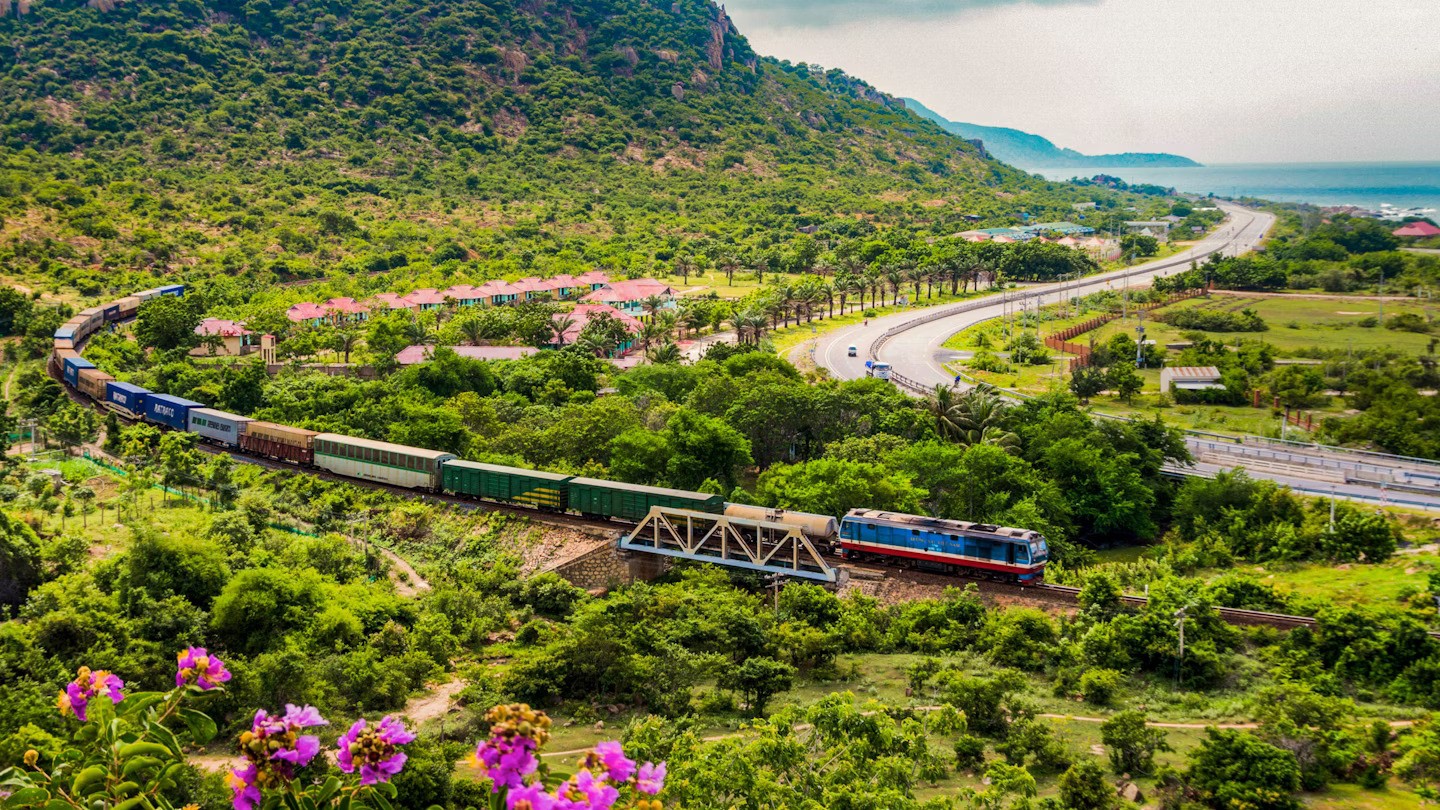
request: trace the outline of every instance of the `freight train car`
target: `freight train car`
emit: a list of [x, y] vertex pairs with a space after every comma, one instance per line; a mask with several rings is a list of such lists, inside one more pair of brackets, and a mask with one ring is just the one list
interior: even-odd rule
[[76, 388], [99, 403], [105, 400], [107, 384], [115, 380], [112, 376], [96, 368], [83, 368], [78, 371]]
[[165, 394], [149, 393], [145, 399], [144, 418], [148, 421], [182, 431], [187, 431], [189, 410], [193, 408], [203, 408], [204, 404]]
[[249, 423], [239, 438], [241, 448], [249, 453], [309, 466], [314, 462], [313, 445], [318, 432], [257, 420]]
[[129, 383], [111, 381], [106, 385], [105, 404], [109, 407], [131, 418], [141, 418], [144, 414], [145, 400], [150, 392], [146, 389]]
[[1035, 531], [867, 509], [853, 509], [841, 522], [839, 544], [848, 559], [860, 559], [868, 556], [908, 560], [950, 572], [959, 571], [1028, 584], [1040, 582], [1048, 556], [1048, 547], [1043, 537]]
[[255, 420], [248, 417], [209, 408], [198, 407], [189, 409], [188, 418], [188, 431], [196, 434], [204, 440], [230, 448], [240, 447], [240, 438], [245, 432], [248, 425]]
[[452, 453], [408, 447], [401, 445], [322, 432], [314, 438], [314, 466], [348, 477], [404, 487], [437, 491], [441, 489], [441, 467], [443, 463], [456, 457]]
[[66, 354], [57, 353], [63, 364], [63, 380], [70, 386], [78, 390], [79, 372], [84, 369], [95, 369], [94, 364], [80, 356], [75, 351], [71, 351]]
[[442, 485], [445, 492], [460, 495], [511, 503], [521, 503], [552, 511], [565, 511], [568, 505], [568, 484], [572, 476], [452, 459], [442, 464]]
[[594, 515], [638, 521], [645, 517], [652, 506], [658, 506], [721, 514], [724, 510], [724, 500], [717, 495], [623, 483], [590, 478], [577, 477], [568, 480], [569, 509], [585, 515]]
[[129, 296], [113, 302], [104, 306], [104, 322], [113, 323], [123, 321], [135, 316], [138, 310], [140, 300], [138, 296]]

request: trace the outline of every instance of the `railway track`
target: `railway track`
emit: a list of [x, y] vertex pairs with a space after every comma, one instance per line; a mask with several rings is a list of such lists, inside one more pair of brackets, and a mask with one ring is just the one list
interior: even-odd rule
[[[440, 493], [430, 493], [377, 482], [354, 479], [319, 469], [299, 467], [293, 464], [250, 455], [240, 451], [199, 443], [198, 448], [209, 454], [229, 453], [234, 460], [268, 469], [309, 474], [325, 480], [386, 491], [398, 496], [425, 502], [446, 504], [470, 511], [487, 510], [521, 516], [542, 524], [614, 535], [617, 540], [636, 524], [615, 520], [584, 517], [492, 501], [482, 501]], [[867, 563], [845, 562], [834, 566], [859, 580], [895, 576], [914, 582], [937, 584], [975, 583], [982, 592], [1005, 593], [1068, 605], [1078, 604], [1079, 588], [1054, 584], [1022, 585], [986, 579], [918, 572], [908, 567]], [[1267, 626], [1285, 629], [1316, 626], [1316, 618], [1233, 608], [1219, 607], [1216, 612], [1225, 622], [1239, 626]], [[104, 414], [112, 413], [67, 385], [52, 363], [46, 362], [47, 373], [56, 378], [70, 400]], [[1144, 607], [1149, 601], [1144, 596], [1121, 595], [1122, 603], [1135, 607]], [[115, 413], [127, 425], [140, 421]], [[1440, 631], [1430, 631], [1431, 637], [1440, 638]]]

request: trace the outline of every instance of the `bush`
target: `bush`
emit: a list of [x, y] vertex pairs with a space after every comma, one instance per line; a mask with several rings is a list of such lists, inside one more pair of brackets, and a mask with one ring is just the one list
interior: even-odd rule
[[1108, 782], [1102, 768], [1092, 760], [1087, 759], [1077, 762], [1064, 772], [1059, 781], [1059, 788], [1062, 805], [1068, 810], [1107, 810], [1118, 805], [1117, 794]]
[[1156, 319], [1180, 329], [1190, 329], [1211, 332], [1258, 332], [1268, 330], [1268, 326], [1252, 309], [1245, 309], [1238, 313], [1219, 310], [1188, 307], [1156, 313]]
[[1217, 730], [1212, 728], [1206, 730], [1207, 738], [1192, 754], [1187, 780], [1204, 806], [1217, 809], [1243, 807], [1259, 810], [1295, 810], [1301, 806], [1292, 794], [1300, 788], [1300, 769], [1294, 754], [1266, 743], [1254, 735], [1233, 730]]
[[956, 769], [961, 770], [967, 770], [976, 771], [985, 764], [985, 741], [974, 735], [965, 734], [959, 736], [954, 743], [954, 749], [956, 757]]
[[1079, 679], [1079, 689], [1086, 702], [1093, 705], [1102, 706], [1110, 705], [1120, 690], [1122, 683], [1123, 674], [1111, 669], [1096, 669], [1085, 672]]
[[1012, 372], [1012, 367], [993, 352], [988, 350], [980, 350], [975, 352], [968, 364], [969, 368], [973, 370], [997, 373], [1008, 373]]
[[1431, 330], [1431, 324], [1421, 314], [1408, 312], [1394, 315], [1386, 319], [1385, 324], [1386, 329], [1424, 334], [1428, 334]]

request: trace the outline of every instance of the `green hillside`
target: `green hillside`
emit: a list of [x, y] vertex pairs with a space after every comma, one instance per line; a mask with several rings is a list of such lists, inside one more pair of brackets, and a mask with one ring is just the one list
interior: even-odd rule
[[37, 0], [0, 19], [0, 50], [11, 61], [0, 91], [0, 268], [11, 278], [57, 279], [95, 296], [164, 276], [246, 275], [262, 280], [457, 262], [482, 275], [563, 272], [599, 266], [641, 272], [685, 249], [773, 255], [769, 266], [795, 270], [788, 245], [813, 225], [819, 239], [861, 235], [894, 224], [920, 233], [954, 233], [968, 214], [1001, 225], [1022, 210], [1037, 218], [1061, 218], [1074, 200], [1107, 199], [1108, 192], [1042, 181], [979, 155], [972, 145], [908, 114], [902, 103], [851, 77], [758, 56], [719, 8], [708, 2], [474, 2], [198, 2], [65, 3]]

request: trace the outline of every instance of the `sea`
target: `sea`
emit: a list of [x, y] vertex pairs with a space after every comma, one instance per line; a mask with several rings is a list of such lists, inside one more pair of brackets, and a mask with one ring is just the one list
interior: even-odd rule
[[1352, 205], [1375, 212], [1387, 207], [1402, 209], [1434, 209], [1425, 216], [1440, 217], [1440, 162], [1219, 164], [1185, 168], [1070, 168], [1037, 170], [1041, 175], [1054, 180], [1092, 177], [1098, 174], [1117, 176], [1130, 183], [1154, 184], [1174, 188], [1178, 191], [1228, 197], [1248, 196], [1288, 202], [1304, 202], [1324, 206]]

